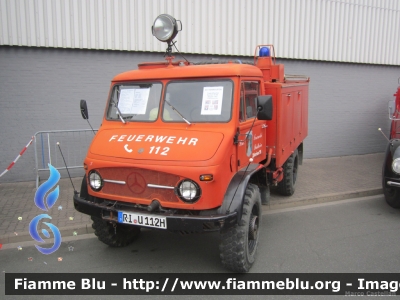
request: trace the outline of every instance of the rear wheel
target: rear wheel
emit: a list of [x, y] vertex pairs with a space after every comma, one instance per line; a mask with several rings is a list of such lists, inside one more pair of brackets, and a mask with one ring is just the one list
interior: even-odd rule
[[92, 227], [95, 231], [95, 234], [101, 242], [113, 247], [123, 247], [128, 245], [138, 238], [140, 231], [140, 227], [130, 225], [118, 224], [112, 224], [100, 218], [94, 217], [92, 216], [91, 218], [93, 222]]
[[233, 227], [221, 232], [220, 255], [222, 264], [227, 268], [235, 272], [248, 272], [255, 261], [259, 237], [259, 231], [261, 223], [261, 201], [259, 189], [255, 184], [248, 184], [245, 193], [243, 211], [241, 221]]
[[295, 190], [295, 184], [297, 179], [298, 165], [298, 150], [296, 149], [292, 155], [286, 161], [283, 166], [283, 179], [278, 184], [278, 189], [279, 193], [285, 196], [292, 196]]

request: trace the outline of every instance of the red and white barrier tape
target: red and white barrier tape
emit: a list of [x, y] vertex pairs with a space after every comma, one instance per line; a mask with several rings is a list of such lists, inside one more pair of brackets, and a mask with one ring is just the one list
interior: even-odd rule
[[22, 150], [19, 154], [14, 160], [0, 175], [0, 177], [1, 177], [11, 169], [17, 161], [24, 153], [31, 144], [33, 142], [34, 138], [34, 136], [32, 136], [32, 138], [29, 142]]

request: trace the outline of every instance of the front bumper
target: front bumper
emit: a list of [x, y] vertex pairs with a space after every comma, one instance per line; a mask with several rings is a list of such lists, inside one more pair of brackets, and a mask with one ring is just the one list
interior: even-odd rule
[[400, 183], [392, 180], [387, 180], [386, 183], [387, 185], [392, 187], [396, 187], [400, 188]]
[[207, 232], [223, 230], [234, 226], [237, 222], [237, 212], [233, 212], [225, 215], [196, 215], [178, 214], [158, 212], [149, 212], [145, 210], [136, 208], [121, 202], [109, 201], [105, 201], [98, 203], [86, 200], [80, 197], [79, 194], [75, 194], [73, 198], [75, 209], [80, 212], [89, 215], [100, 218], [107, 221], [118, 223], [118, 211], [122, 211], [153, 215], [158, 215], [161, 217], [166, 217], [167, 223], [167, 230], [192, 233], [190, 232]]

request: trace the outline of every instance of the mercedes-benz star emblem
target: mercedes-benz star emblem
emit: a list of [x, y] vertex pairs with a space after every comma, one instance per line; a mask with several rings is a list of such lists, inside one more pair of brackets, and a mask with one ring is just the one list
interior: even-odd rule
[[146, 182], [143, 176], [140, 174], [136, 172], [132, 172], [132, 173], [128, 175], [127, 180], [127, 184], [129, 189], [135, 194], [140, 194], [144, 192], [146, 188]]

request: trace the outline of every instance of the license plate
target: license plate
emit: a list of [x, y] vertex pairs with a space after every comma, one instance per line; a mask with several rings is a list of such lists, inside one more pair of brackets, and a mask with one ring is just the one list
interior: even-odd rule
[[163, 229], [167, 229], [167, 222], [166, 217], [161, 217], [154, 215], [143, 214], [137, 213], [131, 213], [119, 211], [118, 214], [118, 222], [120, 223], [138, 225], [147, 227]]

